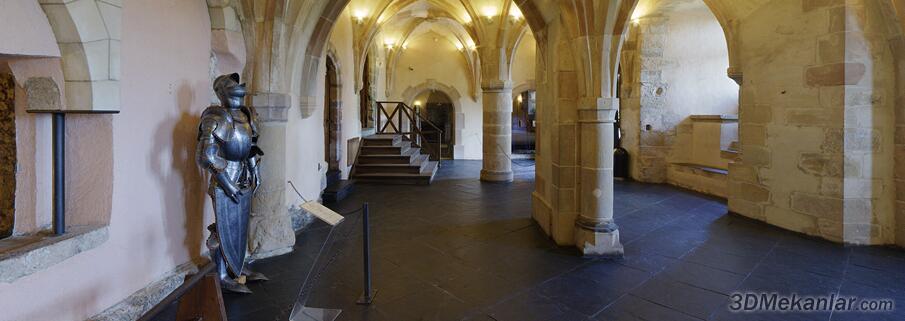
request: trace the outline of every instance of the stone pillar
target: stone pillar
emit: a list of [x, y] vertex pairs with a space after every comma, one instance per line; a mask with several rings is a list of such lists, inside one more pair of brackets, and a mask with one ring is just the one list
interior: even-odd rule
[[490, 182], [509, 182], [513, 180], [513, 174], [511, 166], [511, 155], [512, 135], [511, 122], [513, 105], [512, 104], [512, 87], [510, 81], [495, 80], [497, 81], [486, 81], [482, 87], [483, 95], [483, 166], [480, 180]]
[[622, 256], [623, 247], [620, 241], [618, 227], [615, 223], [613, 216], [614, 207], [613, 162], [615, 114], [618, 108], [618, 99], [612, 98], [586, 99], [579, 110], [580, 158], [580, 215], [576, 220], [575, 243], [585, 256]]
[[288, 209], [285, 204], [286, 174], [286, 131], [290, 101], [289, 95], [274, 93], [258, 93], [252, 97], [252, 103], [259, 115], [258, 131], [260, 136], [258, 143], [264, 152], [261, 168], [262, 184], [259, 188], [253, 201], [252, 211], [250, 220], [248, 249], [253, 259], [272, 257], [291, 252], [296, 240]]

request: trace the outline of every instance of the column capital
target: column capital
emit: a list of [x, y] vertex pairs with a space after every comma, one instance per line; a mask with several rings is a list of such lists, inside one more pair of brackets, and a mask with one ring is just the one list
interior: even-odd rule
[[511, 93], [512, 87], [512, 83], [508, 80], [484, 80], [481, 85], [482, 91], [487, 92], [496, 93], [510, 91]]
[[288, 122], [288, 110], [290, 106], [291, 97], [287, 94], [266, 92], [260, 92], [255, 94], [251, 98], [251, 106], [255, 108], [259, 115], [259, 120], [262, 122]]

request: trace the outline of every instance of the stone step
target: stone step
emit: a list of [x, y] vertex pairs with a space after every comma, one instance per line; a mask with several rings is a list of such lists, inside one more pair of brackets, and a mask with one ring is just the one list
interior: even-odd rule
[[420, 173], [356, 173], [355, 176], [356, 182], [361, 183], [401, 184], [428, 185], [431, 183], [439, 167], [439, 162], [433, 161], [427, 161]]
[[361, 146], [401, 146], [402, 142], [402, 135], [384, 134], [379, 134], [370, 136], [364, 138], [364, 144]]
[[361, 155], [365, 156], [376, 155], [405, 155], [412, 147], [408, 144], [402, 144], [399, 146], [361, 146]]
[[379, 173], [404, 173], [417, 174], [422, 172], [427, 165], [429, 156], [425, 155], [419, 155], [413, 159], [410, 163], [404, 164], [359, 164], [356, 168], [356, 173], [364, 174]]
[[363, 154], [358, 157], [358, 161], [356, 165], [367, 164], [409, 164], [413, 162], [416, 157], [421, 156], [419, 148], [409, 148], [407, 151], [401, 154], [379, 154], [365, 155]]

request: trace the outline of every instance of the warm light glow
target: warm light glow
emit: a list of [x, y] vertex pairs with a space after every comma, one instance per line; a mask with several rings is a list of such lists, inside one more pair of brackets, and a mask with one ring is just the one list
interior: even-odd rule
[[522, 13], [517, 6], [513, 5], [510, 9], [510, 10], [509, 14], [512, 19], [517, 21], [522, 19], [523, 18], [523, 14]]
[[497, 8], [493, 6], [486, 6], [482, 8], [482, 13], [485, 17], [489, 19], [493, 19], [497, 14]]
[[637, 23], [636, 21], [644, 16], [648, 13], [648, 8], [645, 8], [643, 4], [638, 4], [635, 8], [633, 12], [632, 11], [631, 19], [633, 23]]
[[462, 20], [464, 24], [470, 24], [472, 21], [471, 15], [465, 14]]
[[456, 46], [457, 50], [462, 51], [464, 49], [464, 45], [460, 42], [459, 41], [455, 41], [455, 48]]
[[356, 9], [353, 13], [353, 18], [359, 23], [363, 22], [367, 17], [368, 13], [365, 9]]
[[467, 47], [472, 50], [474, 50], [476, 49], [476, 45], [474, 41], [472, 39], [468, 39], [467, 42]]
[[415, 101], [414, 104], [414, 106], [419, 107], [423, 104], [422, 103], [421, 101]]
[[521, 94], [518, 96], [517, 97], [518, 104], [519, 103], [521, 104], [523, 101], [523, 97]]
[[388, 49], [392, 49], [395, 45], [395, 40], [391, 38], [387, 38], [383, 40], [385, 45]]

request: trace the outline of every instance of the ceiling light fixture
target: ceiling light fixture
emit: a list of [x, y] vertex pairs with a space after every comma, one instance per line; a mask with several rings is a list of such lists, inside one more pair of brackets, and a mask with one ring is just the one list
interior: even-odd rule
[[358, 23], [360, 24], [364, 22], [364, 21], [367, 17], [368, 13], [366, 10], [362, 9], [358, 9], [354, 11], [353, 16], [354, 20]]

